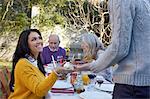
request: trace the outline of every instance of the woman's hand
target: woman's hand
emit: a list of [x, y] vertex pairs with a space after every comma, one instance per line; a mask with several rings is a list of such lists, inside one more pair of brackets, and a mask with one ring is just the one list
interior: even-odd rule
[[73, 70], [69, 70], [64, 67], [58, 67], [54, 69], [56, 70], [55, 71], [59, 74], [63, 74], [67, 75], [69, 73], [73, 72]]
[[56, 73], [59, 78], [59, 79], [64, 80], [67, 78], [67, 74], [72, 72], [73, 70], [66, 69], [65, 67], [58, 67], [56, 68], [55, 68], [54, 72]]

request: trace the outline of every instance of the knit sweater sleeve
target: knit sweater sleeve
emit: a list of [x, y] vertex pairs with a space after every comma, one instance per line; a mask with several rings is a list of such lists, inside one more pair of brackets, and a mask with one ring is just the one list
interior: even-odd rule
[[42, 96], [41, 97], [46, 95], [48, 91], [49, 90], [50, 90], [56, 81], [57, 79], [57, 75], [53, 72], [47, 77], [46, 77], [38, 70], [39, 69], [35, 67], [26, 60], [24, 59], [23, 59], [19, 61], [17, 65], [18, 65], [16, 69], [16, 73], [22, 84], [24, 86], [36, 95], [38, 96]]
[[134, 0], [111, 0], [109, 1], [110, 17], [112, 28], [112, 42], [110, 46], [105, 50], [103, 54], [101, 54], [95, 62], [92, 62], [90, 67], [92, 71], [97, 72], [98, 72], [114, 64], [115, 64], [120, 61], [125, 57], [128, 55], [131, 42], [132, 31], [132, 27], [135, 13], [135, 9], [133, 4]]

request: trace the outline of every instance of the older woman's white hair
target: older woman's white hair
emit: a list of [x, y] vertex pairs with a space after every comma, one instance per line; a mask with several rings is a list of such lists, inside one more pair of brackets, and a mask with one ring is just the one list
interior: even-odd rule
[[89, 47], [89, 51], [85, 53], [84, 52], [84, 57], [87, 57], [92, 56], [90, 57], [95, 58], [98, 51], [100, 50], [104, 50], [104, 48], [103, 44], [99, 38], [93, 33], [84, 33], [82, 36], [82, 40], [81, 38], [82, 42], [86, 42], [87, 43]]

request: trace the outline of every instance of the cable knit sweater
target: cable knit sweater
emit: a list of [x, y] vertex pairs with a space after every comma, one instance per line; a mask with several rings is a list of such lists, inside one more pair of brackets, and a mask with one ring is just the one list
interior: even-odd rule
[[42, 99], [42, 97], [46, 95], [48, 91], [49, 90], [50, 90], [56, 81], [57, 80], [57, 76], [53, 71], [46, 79], [45, 77], [38, 68], [32, 65], [27, 59], [23, 58], [24, 59], [20, 59], [16, 65], [15, 70], [15, 86], [13, 94], [12, 92], [8, 99]]
[[113, 79], [115, 83], [126, 84], [140, 86], [150, 86], [150, 0], [109, 0], [110, 20], [111, 20], [112, 30], [112, 44], [108, 47], [104, 53], [100, 55], [100, 56], [95, 62], [91, 63], [90, 67], [92, 71], [97, 72], [101, 71], [101, 70], [114, 64], [118, 63], [119, 66], [117, 70], [115, 71]]

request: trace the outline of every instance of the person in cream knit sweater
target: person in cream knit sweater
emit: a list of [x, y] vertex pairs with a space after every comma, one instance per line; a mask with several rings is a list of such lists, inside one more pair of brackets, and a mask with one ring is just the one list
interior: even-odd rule
[[118, 67], [113, 74], [113, 80], [115, 84], [114, 90], [113, 93], [113, 99], [150, 99], [150, 0], [109, 0], [109, 4], [110, 18], [112, 29], [112, 42], [107, 48], [98, 58], [96, 61], [91, 63], [82, 65], [79, 69], [81, 70], [88, 69], [94, 72], [95, 73], [97, 73], [104, 69], [109, 67], [114, 64], [118, 64]]
[[53, 70], [51, 74], [47, 77], [45, 77], [45, 71], [41, 61], [40, 54], [43, 48], [43, 45], [41, 33], [36, 29], [30, 29], [22, 32], [20, 35], [18, 42], [13, 58], [13, 67], [11, 77], [10, 86], [10, 90], [12, 91], [8, 99], [44, 99], [48, 92], [52, 87], [56, 81], [58, 76], [60, 76], [60, 74], [66, 74], [71, 71], [69, 71], [66, 69], [62, 67], [58, 67]]

